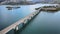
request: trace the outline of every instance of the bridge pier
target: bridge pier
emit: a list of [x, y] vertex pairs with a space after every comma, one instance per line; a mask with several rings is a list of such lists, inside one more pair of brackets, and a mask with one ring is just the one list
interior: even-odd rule
[[31, 20], [32, 18], [30, 15], [28, 19]]
[[[19, 24], [20, 26], [22, 23], [22, 28], [24, 26], [31, 20], [37, 15], [39, 15], [37, 14], [41, 11], [37, 11], [35, 12], [34, 12], [31, 14], [20, 20], [6, 28], [0, 31], [0, 34], [6, 34], [7, 33], [13, 29], [14, 32], [17, 32], [20, 28]], [[3, 33], [3, 32], [4, 32], [5, 33]]]
[[14, 28], [14, 32], [18, 31], [19, 29], [18, 25]]
[[26, 19], [24, 21], [24, 25], [30, 20]]

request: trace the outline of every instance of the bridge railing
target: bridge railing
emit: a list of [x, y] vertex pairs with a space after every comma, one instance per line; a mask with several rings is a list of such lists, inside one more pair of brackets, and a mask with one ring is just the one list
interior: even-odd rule
[[23, 18], [15, 23], [11, 25], [0, 31], [0, 34], [5, 34], [9, 32], [10, 30], [14, 29], [16, 32], [18, 29], [18, 25], [21, 24], [25, 25], [25, 24], [37, 15], [40, 11], [36, 11], [32, 13], [24, 18]]

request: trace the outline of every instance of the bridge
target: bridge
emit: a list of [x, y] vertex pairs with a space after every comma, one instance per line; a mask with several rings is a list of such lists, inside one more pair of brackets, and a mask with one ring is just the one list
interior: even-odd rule
[[0, 34], [5, 34], [12, 30], [13, 29], [15, 30], [13, 31], [18, 31], [19, 29], [18, 25], [19, 26], [21, 23], [23, 27], [24, 26], [31, 20], [37, 15], [40, 13], [40, 9], [30, 14], [24, 18], [23, 18], [15, 23], [7, 27], [0, 31]]

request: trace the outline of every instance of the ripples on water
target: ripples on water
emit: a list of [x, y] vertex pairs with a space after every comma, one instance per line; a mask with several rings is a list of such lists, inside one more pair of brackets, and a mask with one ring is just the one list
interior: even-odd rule
[[[0, 6], [0, 30], [4, 29], [6, 27], [14, 23], [15, 22], [18, 21], [19, 19], [23, 18], [29, 14], [37, 10], [34, 9], [38, 7], [45, 6], [46, 5], [47, 6], [48, 5], [48, 6], [53, 4], [19, 5], [21, 8], [18, 8], [18, 9], [7, 10], [7, 8], [6, 8], [8, 5], [2, 5]], [[37, 26], [40, 28], [41, 28], [39, 27], [41, 25], [42, 26], [42, 25], [44, 26], [45, 25], [46, 27], [48, 27], [48, 23], [50, 28], [50, 25], [52, 26], [52, 29], [54, 27], [56, 29], [55, 26], [57, 27], [58, 25], [60, 26], [59, 23], [60, 21], [59, 20], [60, 20], [60, 11], [56, 11], [57, 12], [41, 11], [41, 13], [38, 15], [38, 17], [34, 19], [38, 21], [33, 22], [34, 20], [31, 23], [33, 24], [29, 25], [25, 28], [25, 31], [23, 30], [24, 33], [21, 34], [24, 34], [24, 33], [30, 33], [31, 34], [32, 32], [25, 32], [28, 31], [28, 30], [31, 31], [31, 29], [33, 30], [34, 33], [34, 28], [36, 28], [37, 29]], [[43, 23], [46, 23], [43, 25]], [[54, 5], [56, 5], [55, 3]], [[29, 29], [31, 27], [31, 29]], [[49, 21], [47, 22], [47, 21]], [[41, 22], [39, 23], [39, 22]], [[27, 28], [29, 28], [27, 29]], [[38, 22], [38, 23], [37, 22]], [[51, 22], [51, 23], [50, 22]], [[49, 23], [50, 23], [50, 24]], [[38, 25], [37, 25], [38, 24]], [[40, 25], [39, 24], [40, 24]], [[47, 24], [47, 25], [46, 25]], [[38, 26], [39, 25], [39, 26]], [[56, 26], [57, 25], [57, 26]], [[35, 26], [36, 26], [36, 27]], [[57, 28], [58, 29], [58, 28]], [[39, 29], [38, 29], [39, 30]], [[60, 30], [60, 29], [59, 29]], [[36, 31], [36, 30], [35, 30]], [[11, 33], [10, 34], [11, 34]]]

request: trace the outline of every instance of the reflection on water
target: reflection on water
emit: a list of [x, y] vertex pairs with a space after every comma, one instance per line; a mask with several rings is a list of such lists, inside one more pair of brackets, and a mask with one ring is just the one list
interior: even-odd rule
[[[31, 11], [31, 7], [29, 5], [25, 6], [20, 6], [21, 8], [13, 10], [9, 10], [11, 11], [7, 10], [6, 6], [7, 7], [9, 5], [1, 5], [0, 8], [0, 30], [1, 30], [10, 25], [22, 18], [23, 18], [33, 12], [34, 12], [33, 8], [34, 9], [33, 7]], [[34, 5], [34, 7], [35, 7], [35, 6]]]
[[19, 34], [60, 34], [60, 11], [54, 12], [55, 13], [49, 12], [48, 12], [44, 11], [46, 12], [42, 11], [30, 22], [29, 23], [21, 32], [16, 32]]
[[41, 11], [43, 12], [54, 13], [59, 11]]
[[[52, 5], [52, 4], [44, 4], [42, 5], [42, 4], [36, 4], [36, 5], [25, 5], [25, 6], [24, 5], [19, 6], [22, 8], [16, 9], [16, 10], [13, 10], [13, 9], [15, 9], [15, 8], [12, 8], [12, 10], [9, 11], [9, 10], [8, 11], [6, 7], [8, 7], [8, 5], [2, 5], [2, 6], [0, 6], [0, 30], [1, 30], [14, 23], [14, 22], [18, 21], [19, 19], [24, 18], [26, 16], [31, 13], [35, 11], [36, 11], [35, 8], [41, 7], [41, 6], [45, 6], [45, 5]], [[25, 34], [26, 33], [26, 34], [31, 34], [32, 33], [38, 32], [39, 33], [39, 32], [44, 30], [44, 27], [50, 27], [51, 24], [53, 26], [54, 23], [57, 25], [57, 24], [60, 24], [58, 22], [60, 22], [59, 20], [60, 20], [60, 11], [55, 11], [54, 13], [53, 11], [41, 11], [40, 14], [38, 16], [36, 16], [37, 18], [34, 18], [34, 20], [32, 20], [28, 26], [26, 26], [26, 28], [20, 33]], [[43, 28], [43, 30], [41, 30]], [[53, 4], [56, 5], [56, 4]], [[10, 31], [13, 32], [13, 31]], [[47, 21], [49, 21], [47, 22]], [[37, 24], [39, 24], [37, 25]], [[46, 25], [44, 26], [44, 25]], [[50, 24], [49, 24], [50, 23]], [[52, 24], [53, 23], [53, 24]], [[48, 24], [49, 24], [49, 25]], [[54, 25], [55, 26], [55, 25]], [[59, 25], [60, 26], [60, 25]], [[51, 27], [52, 28], [52, 27]], [[46, 29], [46, 28], [45, 28]], [[11, 33], [10, 33], [11, 34]], [[37, 33], [36, 34], [37, 34]]]
[[20, 8], [20, 6], [7, 6], [6, 8], [9, 10], [16, 9]]

